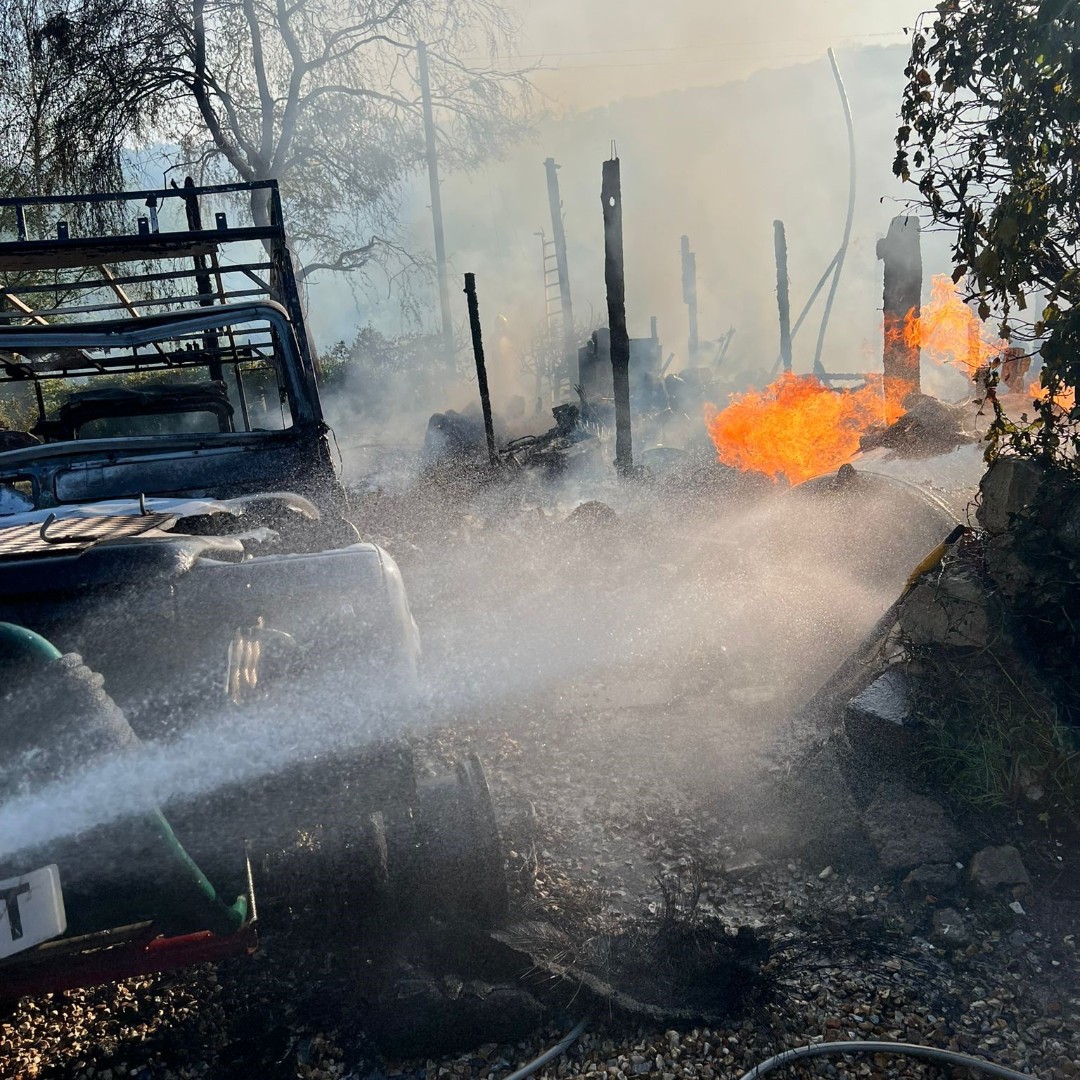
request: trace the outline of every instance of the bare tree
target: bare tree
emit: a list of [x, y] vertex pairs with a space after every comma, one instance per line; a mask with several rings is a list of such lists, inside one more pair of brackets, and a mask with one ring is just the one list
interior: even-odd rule
[[[415, 69], [417, 40], [426, 40], [431, 61], [433, 98], [440, 125], [440, 157], [447, 168], [470, 168], [522, 134], [528, 114], [528, 72], [494, 66], [491, 58], [508, 49], [515, 26], [497, 0], [192, 0], [178, 8], [153, 0], [59, 0], [70, 26], [104, 22], [101, 9], [112, 5], [141, 30], [133, 39], [153, 47], [119, 49], [107, 30], [67, 57], [66, 87], [19, 127], [17, 108], [8, 110], [5, 138], [0, 132], [0, 161], [10, 162], [42, 135], [52, 144], [55, 124], [66, 124], [115, 166], [127, 132], [179, 146], [206, 179], [279, 180], [290, 234], [305, 256], [305, 270], [359, 271], [393, 245], [403, 184], [423, 162], [423, 120]], [[18, 8], [28, 29], [11, 36], [2, 55], [14, 54], [24, 72], [45, 60], [55, 66], [63, 58], [58, 44], [47, 35], [58, 9], [51, 0], [0, 0], [0, 20]], [[126, 61], [119, 93], [109, 48]], [[264, 221], [269, 207], [258, 199], [251, 207], [257, 221]]]

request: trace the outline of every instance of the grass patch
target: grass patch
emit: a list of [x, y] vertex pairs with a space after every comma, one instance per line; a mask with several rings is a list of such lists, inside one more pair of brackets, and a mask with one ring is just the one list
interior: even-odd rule
[[956, 657], [940, 652], [917, 659], [919, 682], [914, 698], [915, 713], [925, 726], [924, 766], [949, 793], [976, 808], [1003, 807], [1024, 804], [1073, 811], [1080, 803], [1080, 752], [1075, 731], [1061, 723], [1055, 702], [1034, 680], [1020, 672], [1019, 665], [1003, 660], [999, 649], [972, 657]]

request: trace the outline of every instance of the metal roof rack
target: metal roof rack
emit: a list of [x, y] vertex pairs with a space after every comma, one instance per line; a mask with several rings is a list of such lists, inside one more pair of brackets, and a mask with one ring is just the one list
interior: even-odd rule
[[[6, 354], [1, 366], [8, 377], [17, 377], [14, 368], [27, 369], [10, 356], [9, 334], [30, 325], [91, 331], [99, 320], [139, 321], [188, 310], [271, 299], [282, 306], [292, 324], [305, 368], [315, 372], [297, 286], [284, 231], [280, 196], [276, 180], [198, 187], [189, 177], [183, 184], [155, 190], [51, 196], [0, 197], [0, 223], [14, 224], [15, 240], [0, 241], [0, 353]], [[91, 221], [103, 209], [110, 220], [133, 230], [109, 235], [73, 236], [72, 220]], [[264, 191], [269, 223], [229, 224], [229, 211], [250, 201]], [[51, 224], [52, 236], [30, 237], [28, 218], [51, 213], [63, 214]], [[214, 228], [204, 228], [205, 204], [209, 200], [223, 207], [214, 211]], [[130, 364], [139, 360], [134, 352], [126, 358]]]

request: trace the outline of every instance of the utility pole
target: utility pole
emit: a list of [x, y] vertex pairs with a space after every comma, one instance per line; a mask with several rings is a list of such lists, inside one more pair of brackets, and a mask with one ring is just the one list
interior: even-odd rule
[[616, 419], [616, 471], [620, 477], [628, 477], [632, 471], [632, 442], [629, 388], [629, 368], [630, 348], [626, 320], [620, 164], [618, 156], [603, 162], [601, 195], [605, 238], [605, 277], [609, 323], [609, 334]]
[[550, 211], [552, 223], [552, 236], [555, 253], [562, 319], [564, 348], [568, 370], [572, 370], [576, 359], [577, 343], [569, 278], [565, 231], [557, 171], [559, 167], [550, 156], [545, 162]]
[[440, 303], [443, 345], [446, 363], [452, 375], [456, 372], [456, 362], [444, 233], [439, 179], [436, 134], [433, 115], [426, 43], [418, 41], [416, 45], [425, 132], [426, 156], [429, 180], [437, 275]]
[[780, 326], [780, 355], [784, 372], [792, 372], [792, 338], [791, 334], [788, 267], [786, 236], [784, 224], [781, 220], [774, 220], [774, 242], [777, 280], [777, 296]]
[[694, 366], [699, 347], [696, 267], [696, 254], [690, 251], [688, 236], [684, 235], [681, 239], [682, 278], [683, 298], [688, 308], [689, 329], [688, 350], [689, 365]]

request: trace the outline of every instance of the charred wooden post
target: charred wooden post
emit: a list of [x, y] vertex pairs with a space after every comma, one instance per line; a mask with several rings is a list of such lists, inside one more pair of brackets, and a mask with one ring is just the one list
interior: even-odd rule
[[605, 274], [616, 421], [616, 470], [620, 476], [628, 476], [632, 470], [632, 441], [629, 387], [629, 367], [630, 347], [626, 321], [620, 163], [618, 156], [603, 162], [601, 194], [605, 237]]
[[900, 215], [891, 221], [887, 236], [877, 242], [877, 256], [884, 262], [883, 317], [884, 332], [883, 363], [885, 376], [900, 378], [912, 384], [914, 390], [920, 390], [920, 348], [905, 341], [904, 328], [909, 313], [919, 318], [923, 278], [918, 218]]
[[498, 459], [495, 442], [489, 389], [482, 340], [482, 336], [474, 273], [464, 273], [464, 291], [467, 297], [472, 342], [483, 415], [490, 464], [493, 468], [497, 467]]
[[696, 265], [696, 255], [690, 250], [688, 236], [680, 237], [683, 298], [688, 310], [689, 335], [688, 340], [688, 362], [692, 367], [695, 363], [699, 347], [697, 288]]
[[780, 220], [774, 220], [774, 241], [777, 281], [777, 295], [780, 329], [780, 356], [784, 372], [792, 372], [792, 337], [791, 333], [788, 266], [786, 236], [784, 223]]

